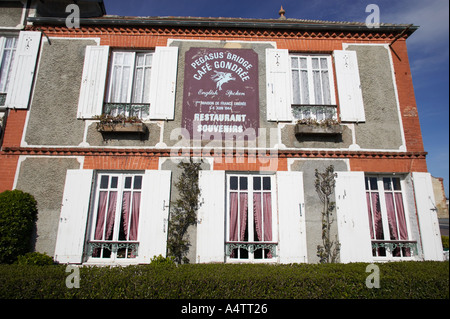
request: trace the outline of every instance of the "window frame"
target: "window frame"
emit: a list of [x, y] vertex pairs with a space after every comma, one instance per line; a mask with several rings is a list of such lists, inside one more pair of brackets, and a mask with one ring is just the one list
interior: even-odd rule
[[[91, 264], [134, 264], [140, 262], [139, 253], [139, 245], [141, 241], [141, 235], [139, 231], [142, 218], [142, 198], [145, 173], [141, 171], [97, 171], [93, 181], [93, 188], [91, 195], [90, 215], [88, 219], [88, 228], [85, 235], [86, 244], [86, 263]], [[138, 231], [136, 240], [119, 240], [120, 232], [122, 212], [123, 195], [125, 191], [130, 191], [133, 193], [138, 190], [141, 195], [139, 209], [138, 223], [137, 227]], [[109, 240], [104, 239], [98, 240], [95, 239], [95, 233], [99, 208], [100, 191], [108, 191], [108, 198], [111, 190], [117, 190], [116, 207], [114, 215], [114, 224], [112, 232], [113, 239]], [[108, 249], [103, 247], [99, 248], [90, 247], [90, 242], [102, 242], [113, 245], [122, 243], [130, 245], [125, 246], [125, 258], [118, 257], [118, 251], [111, 251], [110, 257], [93, 257], [94, 249], [98, 249], [103, 250]], [[100, 188], [102, 176], [108, 176], [108, 188]], [[141, 176], [141, 184], [139, 189], [135, 189], [133, 185], [136, 176]], [[131, 188], [125, 188], [125, 178], [132, 177]], [[117, 187], [110, 187], [111, 177], [117, 177]], [[133, 254], [132, 248], [137, 247], [137, 254], [131, 258], [126, 255]], [[132, 214], [130, 209], [129, 223], [128, 228], [130, 228]], [[106, 226], [106, 221], [103, 230], [104, 233]], [[107, 216], [107, 211], [105, 214], [105, 221]], [[131, 234], [128, 232], [127, 238]], [[123, 247], [118, 248], [123, 250]], [[130, 201], [130, 208], [132, 204]]]
[[[111, 49], [108, 67], [103, 112], [109, 114], [131, 116], [132, 110], [133, 108], [135, 113], [137, 109], [141, 109], [140, 113], [137, 117], [141, 119], [149, 119], [150, 95], [150, 86], [151, 76], [154, 66], [154, 62], [155, 50], [139, 50], [135, 51], [116, 49]], [[131, 60], [129, 66], [131, 69], [129, 76], [125, 101], [116, 101], [112, 98], [114, 81], [113, 77], [115, 77], [114, 67], [119, 64], [115, 64], [115, 54], [131, 54]], [[139, 91], [140, 97], [139, 102], [133, 102], [137, 83], [136, 78], [137, 68], [143, 68], [142, 79], [145, 79], [145, 70], [150, 68], [150, 72], [148, 75], [149, 84], [144, 84], [143, 80]], [[120, 65], [122, 67], [119, 84], [122, 91], [123, 83], [123, 68], [127, 66], [122, 62]], [[137, 66], [137, 55], [144, 55], [144, 62], [142, 66]], [[151, 64], [147, 66], [146, 61], [147, 54], [151, 56]], [[142, 108], [148, 108], [145, 116], [142, 116]], [[145, 88], [147, 85], [147, 94], [145, 94]], [[147, 101], [143, 101], [145, 96], [147, 97]], [[114, 107], [110, 107], [115, 105], [116, 109], [114, 112]]]
[[[230, 263], [274, 263], [278, 262], [278, 224], [277, 207], [276, 174], [261, 174], [260, 172], [253, 174], [246, 174], [230, 172], [226, 174], [226, 212], [225, 223], [226, 227], [225, 234], [225, 262]], [[254, 214], [250, 213], [250, 207], [253, 207], [253, 195], [255, 192], [266, 193], [270, 192], [271, 196], [271, 209], [272, 237], [272, 241], [258, 240], [248, 240], [251, 238], [255, 238], [256, 232], [254, 224]], [[236, 192], [241, 193], [241, 191], [247, 192], [247, 240], [241, 241], [231, 241], [230, 237], [231, 210], [230, 197], [231, 192]], [[274, 245], [274, 253], [272, 258], [268, 258], [265, 256], [267, 252], [262, 254], [260, 258], [255, 258], [255, 252], [247, 250], [248, 252], [248, 258], [240, 258], [240, 252], [236, 258], [233, 258], [227, 252], [227, 245], [240, 243], [246, 245], [252, 245], [256, 246], [259, 244], [263, 245], [266, 244], [267, 246], [262, 249], [269, 250], [268, 246]], [[243, 177], [247, 177], [247, 190], [231, 189], [231, 177], [238, 177], [238, 180]], [[261, 177], [259, 178], [270, 177], [270, 190], [263, 190], [263, 181], [261, 181], [261, 190], [254, 190], [254, 177]], [[240, 232], [240, 224], [238, 221], [238, 235]], [[261, 248], [256, 247], [255, 251], [261, 249]], [[240, 214], [240, 210], [238, 207], [238, 214]], [[265, 227], [261, 226], [262, 230]], [[261, 196], [262, 201], [263, 196]]]
[[[379, 202], [381, 214], [381, 217], [383, 236], [382, 240], [377, 238], [374, 218], [372, 210], [373, 204], [372, 197], [369, 195], [371, 212], [368, 211], [369, 207], [367, 209], [368, 217], [372, 218], [372, 221], [369, 220], [369, 228], [372, 224], [374, 237], [373, 239], [370, 233], [371, 242], [385, 242], [389, 244], [391, 242], [398, 242], [406, 244], [417, 245], [416, 241], [412, 239], [411, 227], [409, 219], [410, 215], [408, 209], [406, 194], [406, 184], [405, 177], [401, 175], [394, 175], [384, 174], [380, 175], [374, 174], [365, 174], [365, 192], [377, 192], [379, 196]], [[407, 235], [409, 239], [403, 239], [391, 240], [390, 227], [387, 204], [386, 203], [386, 193], [400, 193], [402, 201]], [[400, 248], [400, 256], [394, 256], [390, 248], [372, 248], [372, 255], [375, 260], [385, 261], [400, 260], [410, 260], [417, 256], [415, 249], [411, 248]], [[396, 231], [400, 238], [400, 229], [396, 204], [394, 203], [395, 215], [395, 220], [397, 227]], [[372, 190], [370, 183], [370, 178], [376, 178], [377, 190]], [[391, 189], [386, 190], [384, 187], [384, 179], [389, 178]], [[393, 184], [393, 179], [398, 179], [400, 189], [396, 190]], [[404, 256], [404, 252], [403, 249], [409, 249], [410, 256]], [[385, 256], [380, 256], [380, 249], [385, 249]], [[393, 196], [394, 202], [395, 203], [395, 196]]]
[[[9, 50], [12, 52], [9, 58], [8, 64], [8, 68], [6, 74], [6, 82], [2, 84], [0, 82], [0, 94], [6, 94], [8, 90], [8, 85], [9, 85], [12, 68], [15, 57], [16, 51], [17, 53], [18, 37], [16, 36], [0, 36], [0, 72], [1, 70], [1, 66], [3, 65], [4, 61], [3, 62], [4, 54], [5, 50]], [[7, 41], [6, 41], [8, 38], [13, 39], [13, 46], [10, 48], [5, 48]]]

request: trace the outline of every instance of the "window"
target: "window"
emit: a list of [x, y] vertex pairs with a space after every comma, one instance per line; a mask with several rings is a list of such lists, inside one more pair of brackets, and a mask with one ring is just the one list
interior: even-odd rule
[[[0, 37], [0, 94], [7, 93], [8, 87], [10, 80], [11, 72], [16, 50], [17, 44], [17, 38], [13, 37]], [[4, 99], [2, 102], [0, 99], [0, 105], [4, 105]]]
[[327, 119], [336, 119], [336, 107], [335, 94], [332, 69], [331, 57], [326, 55], [304, 55], [290, 54], [292, 82], [292, 100], [294, 116], [299, 119], [313, 119], [319, 121]]
[[138, 230], [140, 214], [141, 191], [142, 187], [143, 175], [137, 174], [113, 174], [105, 173], [98, 176], [91, 231], [90, 240], [88, 244], [90, 250], [89, 255], [92, 259], [123, 260], [136, 258], [138, 248], [139, 244], [138, 239]]
[[146, 52], [113, 51], [110, 66], [110, 72], [105, 108], [105, 113], [115, 115], [135, 116], [139, 118], [147, 118], [149, 114], [150, 92], [150, 80], [152, 65], [153, 53]]
[[411, 257], [413, 250], [416, 250], [416, 242], [409, 240], [409, 230], [407, 219], [407, 213], [404, 205], [404, 201], [402, 189], [402, 182], [400, 177], [392, 177], [366, 176], [365, 180], [366, 196], [369, 218], [370, 233], [372, 241], [372, 253], [374, 257]]
[[275, 225], [277, 225], [276, 216], [274, 209], [273, 198], [274, 176], [268, 175], [235, 175], [231, 174], [227, 176], [227, 190], [228, 209], [227, 220], [228, 224], [227, 231], [227, 235], [226, 252], [228, 261], [266, 261], [274, 260], [276, 256], [276, 240]]

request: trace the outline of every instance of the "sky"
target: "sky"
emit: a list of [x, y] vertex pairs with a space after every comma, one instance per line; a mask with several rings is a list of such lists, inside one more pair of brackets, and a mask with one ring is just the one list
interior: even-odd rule
[[222, 1], [200, 0], [104, 0], [107, 14], [126, 16], [156, 16], [231, 17], [273, 19], [279, 17], [278, 12], [282, 4], [288, 18], [336, 21], [353, 21], [364, 22], [371, 12], [366, 12], [366, 7], [370, 4], [376, 4], [379, 9], [381, 23], [413, 24], [420, 27], [407, 41], [409, 59], [413, 80], [414, 90], [421, 126], [425, 151], [428, 152], [427, 159], [428, 169], [432, 176], [444, 178], [444, 186], [447, 198], [449, 195], [449, 0], [312, 0], [230, 0]]

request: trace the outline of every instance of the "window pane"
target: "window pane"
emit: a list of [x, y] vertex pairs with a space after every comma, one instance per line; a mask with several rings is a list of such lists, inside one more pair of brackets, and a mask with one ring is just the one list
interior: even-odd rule
[[240, 177], [240, 190], [246, 190], [248, 189], [247, 182], [247, 177]]
[[390, 182], [390, 178], [383, 178], [383, 184], [384, 190], [392, 190], [392, 187]]
[[261, 190], [261, 177], [253, 177], [253, 189], [256, 190]]
[[322, 58], [321, 57], [320, 62], [321, 69], [328, 69], [327, 63], [327, 59], [326, 58]]
[[263, 177], [263, 190], [270, 190], [271, 188], [271, 178], [269, 177]]
[[291, 60], [291, 67], [293, 68], [297, 68], [299, 67], [298, 62], [298, 58], [296, 57], [292, 57]]
[[320, 59], [316, 58], [312, 58], [312, 68], [315, 69], [319, 69], [319, 62], [318, 60]]
[[331, 103], [331, 96], [329, 80], [328, 71], [322, 71], [322, 77], [323, 95], [323, 104], [326, 105], [330, 105]]
[[305, 104], [310, 104], [309, 90], [308, 75], [308, 71], [302, 70], [301, 73], [301, 91], [302, 103]]
[[113, 176], [111, 179], [111, 188], [117, 188], [118, 181], [118, 177], [117, 176]]
[[135, 176], [134, 183], [134, 189], [141, 189], [142, 185], [142, 176]]
[[230, 189], [235, 190], [239, 189], [238, 188], [238, 178], [235, 176], [231, 176], [230, 179]]
[[378, 190], [377, 179], [376, 177], [371, 177], [369, 178], [370, 182], [370, 189], [373, 190]]
[[102, 177], [101, 175], [100, 188], [104, 189], [109, 187], [108, 186], [109, 176], [105, 175], [104, 175]]
[[369, 190], [369, 182], [368, 184], [369, 178], [367, 177], [365, 177], [365, 189], [368, 190]]
[[300, 67], [303, 69], [307, 69], [307, 58], [300, 58]]
[[124, 186], [126, 189], [130, 189], [131, 187], [132, 177], [126, 177], [125, 180], [125, 186]]
[[293, 103], [295, 104], [299, 104], [301, 103], [300, 96], [300, 90], [299, 71], [297, 70], [292, 70], [292, 74], [293, 92]]
[[313, 71], [314, 90], [315, 98], [315, 103], [313, 104], [321, 104], [323, 103], [322, 98], [321, 81], [320, 78], [320, 71]]
[[398, 190], [399, 191], [401, 190], [400, 179], [401, 178], [392, 178], [393, 186], [394, 186], [394, 190]]

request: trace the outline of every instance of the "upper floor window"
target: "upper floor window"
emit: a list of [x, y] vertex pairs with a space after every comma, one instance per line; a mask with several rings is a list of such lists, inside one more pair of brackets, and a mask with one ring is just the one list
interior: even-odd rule
[[331, 56], [327, 55], [306, 55], [290, 54], [290, 62], [292, 81], [292, 100], [294, 116], [299, 119], [311, 119], [319, 121], [327, 119], [336, 119], [336, 106], [332, 67]]
[[0, 37], [0, 93], [6, 93], [7, 91], [10, 80], [12, 67], [16, 50], [17, 44], [17, 38], [13, 37]]
[[152, 66], [153, 52], [148, 52], [113, 51], [110, 65], [109, 80], [106, 97], [105, 113], [115, 115], [135, 116], [141, 118], [145, 118], [149, 116], [150, 93], [150, 81]]

